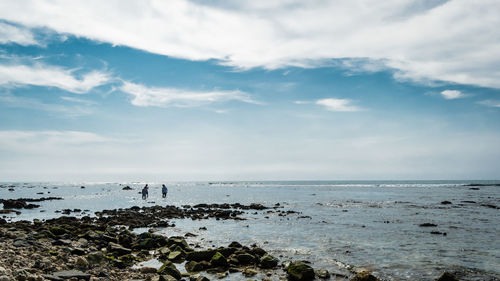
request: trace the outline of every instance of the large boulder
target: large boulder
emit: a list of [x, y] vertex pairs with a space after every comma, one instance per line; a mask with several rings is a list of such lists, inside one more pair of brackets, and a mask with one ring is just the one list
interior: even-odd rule
[[303, 281], [314, 280], [315, 276], [315, 274], [313, 268], [306, 264], [302, 262], [294, 262], [287, 268], [288, 278], [289, 280], [298, 281]]

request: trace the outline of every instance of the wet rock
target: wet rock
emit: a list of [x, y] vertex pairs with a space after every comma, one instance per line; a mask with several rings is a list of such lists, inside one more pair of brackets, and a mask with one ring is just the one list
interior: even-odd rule
[[418, 226], [422, 227], [437, 227], [437, 224], [429, 223], [423, 223]]
[[169, 247], [173, 245], [177, 245], [183, 249], [186, 249], [190, 247], [183, 237], [170, 237], [167, 241], [167, 243], [166, 243]]
[[191, 261], [191, 260], [199, 262], [202, 261], [210, 261], [213, 256], [216, 252], [215, 250], [206, 250], [202, 251], [195, 251], [187, 253], [186, 260]]
[[275, 257], [270, 256], [272, 255], [265, 254], [265, 255], [261, 257], [260, 262], [260, 267], [266, 269], [277, 267], [278, 261]]
[[178, 280], [178, 279], [170, 275], [166, 274], [162, 275], [160, 275], [159, 280], [160, 281], [174, 281]]
[[250, 277], [254, 276], [259, 273], [254, 269], [250, 268], [245, 268], [242, 272], [242, 274], [246, 277]]
[[165, 275], [166, 274], [171, 276], [178, 280], [181, 279], [181, 274], [177, 269], [173, 263], [169, 261], [167, 261], [158, 269], [158, 273], [161, 275]]
[[133, 251], [118, 244], [111, 242], [109, 242], [107, 247], [107, 251], [111, 253], [113, 253], [119, 256], [124, 255], [130, 254]]
[[313, 268], [303, 262], [293, 262], [287, 269], [288, 279], [290, 280], [297, 281], [301, 281], [312, 280], [315, 278], [315, 274]]
[[64, 234], [68, 232], [63, 228], [59, 226], [52, 226], [49, 230], [51, 233], [57, 236], [63, 235]]
[[95, 265], [103, 263], [106, 261], [106, 257], [105, 256], [102, 252], [98, 251], [94, 251], [96, 252], [93, 252], [88, 255], [87, 256], [87, 261], [91, 264], [95, 264]]
[[283, 261], [281, 265], [286, 272], [287, 270], [292, 263], [292, 261], [288, 260], [284, 261]]
[[322, 270], [318, 270], [315, 272], [317, 277], [323, 279], [328, 279], [330, 278], [330, 274], [327, 270], [321, 269]]
[[240, 248], [244, 247], [238, 242], [234, 241], [230, 243], [228, 247], [233, 248]]
[[157, 269], [152, 267], [142, 267], [141, 269], [140, 267], [140, 272], [145, 274], [152, 273], [157, 273]]
[[13, 246], [18, 247], [28, 247], [32, 245], [27, 241], [22, 239], [17, 239], [19, 240], [14, 241]]
[[448, 201], [442, 201], [441, 204], [446, 205], [452, 204], [452, 202]]
[[185, 264], [185, 268], [187, 272], [198, 272], [203, 270], [204, 269], [203, 266], [199, 263], [195, 261], [191, 261]]
[[253, 247], [250, 252], [253, 255], [259, 257], [261, 257], [267, 253], [266, 251], [259, 247]]
[[132, 190], [134, 189], [129, 186], [126, 186], [121, 189], [123, 190]]
[[458, 281], [458, 280], [453, 274], [448, 272], [444, 272], [438, 279], [435, 280], [438, 281]]
[[361, 271], [353, 277], [350, 281], [378, 281], [378, 280], [375, 276], [371, 275], [371, 273], [367, 271]]
[[241, 253], [236, 255], [236, 258], [240, 264], [244, 265], [253, 264], [255, 263], [256, 259], [254, 256], [248, 253]]
[[201, 275], [199, 276], [194, 280], [199, 281], [211, 281], [206, 277]]
[[211, 266], [220, 267], [227, 267], [228, 265], [227, 260], [220, 252], [216, 252], [211, 259], [210, 262], [213, 265]]
[[75, 264], [78, 268], [83, 269], [85, 269], [89, 267], [89, 262], [83, 257], [78, 257], [75, 262]]
[[76, 255], [80, 256], [85, 254], [86, 253], [84, 249], [80, 248], [73, 248], [70, 253], [74, 255]]
[[172, 251], [174, 252], [170, 252], [168, 256], [168, 260], [174, 261], [174, 262], [178, 261], [182, 261], [185, 257], [186, 254], [184, 252], [180, 251]]
[[[77, 280], [81, 279], [89, 281], [91, 276], [92, 275], [84, 273], [80, 271], [74, 270], [64, 270], [66, 271], [61, 271], [53, 273], [52, 276], [59, 278], [63, 280], [74, 278], [77, 278]], [[50, 278], [44, 277], [48, 279]]]

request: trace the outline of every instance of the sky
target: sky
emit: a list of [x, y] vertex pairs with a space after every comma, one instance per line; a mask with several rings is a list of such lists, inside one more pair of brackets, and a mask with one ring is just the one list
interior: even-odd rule
[[288, 0], [267, 1], [133, 0], [87, 1], [0, 0], [0, 181], [182, 181], [215, 180], [434, 180], [500, 179], [500, 28], [500, 2], [496, 0], [403, 0], [302, 1]]

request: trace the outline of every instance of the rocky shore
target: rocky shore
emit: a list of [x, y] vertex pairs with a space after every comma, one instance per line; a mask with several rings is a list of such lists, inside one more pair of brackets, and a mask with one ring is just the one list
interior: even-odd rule
[[[44, 221], [39, 220], [10, 222], [0, 219], [0, 281], [79, 280], [133, 280], [158, 281], [189, 280], [202, 281], [219, 279], [234, 280], [311, 280], [315, 279], [334, 280], [372, 281], [379, 280], [367, 271], [353, 272], [348, 276], [332, 274], [323, 269], [316, 269], [307, 261], [281, 260], [257, 245], [243, 245], [234, 241], [221, 246], [202, 250], [199, 245], [188, 242], [191, 235], [168, 237], [154, 233], [154, 228], [174, 226], [169, 220], [176, 219], [186, 219], [201, 220], [210, 218], [220, 220], [245, 220], [241, 215], [258, 210], [265, 210], [278, 213], [282, 216], [297, 212], [280, 210], [279, 203], [270, 208], [259, 204], [242, 205], [243, 204], [201, 204], [193, 206], [168, 206], [136, 207], [98, 212], [93, 217], [85, 216], [80, 218], [65, 216]], [[453, 275], [446, 273], [436, 280], [442, 281], [457, 280]], [[148, 232], [136, 233], [134, 228], [150, 228]]]

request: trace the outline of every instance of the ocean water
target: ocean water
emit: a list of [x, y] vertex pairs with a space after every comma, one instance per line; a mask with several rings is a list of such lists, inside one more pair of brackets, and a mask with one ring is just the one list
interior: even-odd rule
[[[166, 235], [182, 235], [188, 232], [200, 235], [187, 240], [203, 247], [224, 246], [234, 240], [247, 245], [255, 243], [281, 259], [306, 260], [313, 262], [313, 267], [341, 273], [352, 267], [370, 269], [378, 276], [388, 280], [434, 280], [444, 271], [459, 271], [462, 280], [500, 280], [500, 209], [494, 207], [500, 206], [500, 186], [480, 186], [478, 190], [470, 189], [469, 183], [496, 184], [500, 181], [298, 181], [290, 182], [175, 182], [165, 183], [170, 188], [167, 199], [161, 198], [161, 183], [150, 183], [150, 198], [143, 201], [138, 193], [145, 183], [1, 183], [0, 198], [9, 199], [25, 197], [32, 198], [55, 196], [65, 198], [61, 200], [39, 202], [40, 208], [22, 211], [20, 215], [2, 215], [9, 220], [25, 220], [54, 218], [61, 215], [57, 210], [78, 208], [86, 211], [86, 216], [105, 209], [125, 208], [133, 206], [176, 205], [207, 203], [260, 203], [270, 207], [279, 202], [283, 209], [301, 212], [283, 217], [264, 211], [246, 213], [244, 221], [190, 220], [174, 220], [176, 227], [159, 230]], [[433, 223], [438, 227], [419, 227], [424, 223]], [[133, 187], [132, 191], [121, 190], [126, 185]], [[431, 234], [431, 230], [447, 234]], [[13, 186], [14, 191], [9, 191], [9, 186]], [[452, 204], [441, 204], [448, 200]], [[78, 213], [71, 215], [82, 216]]]

